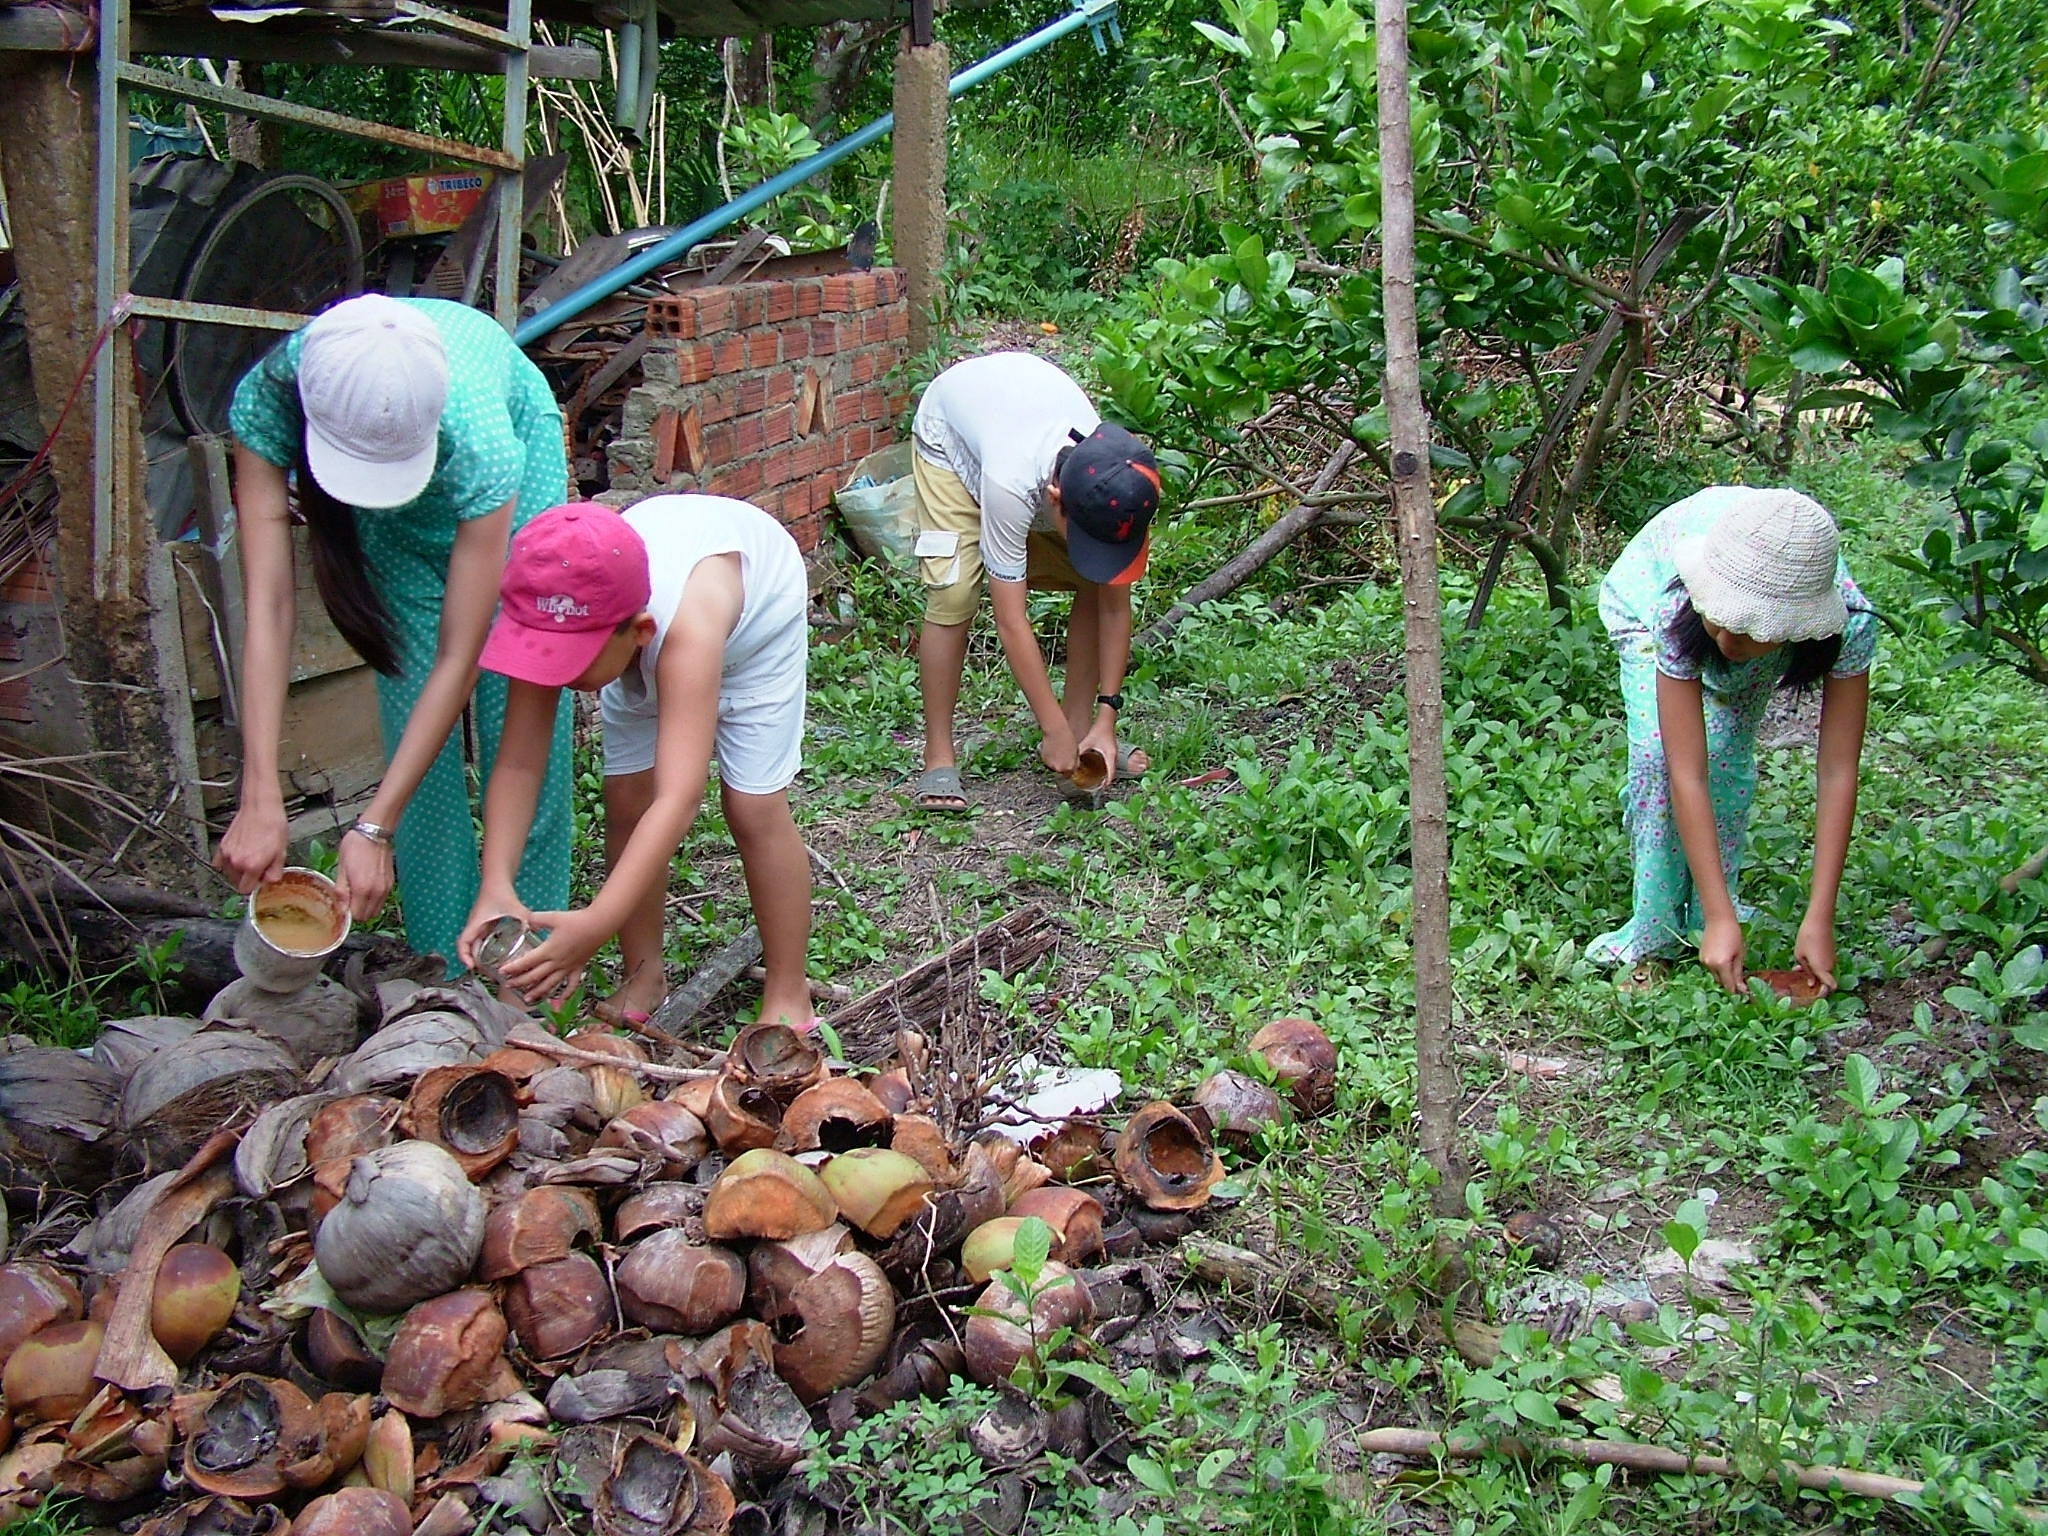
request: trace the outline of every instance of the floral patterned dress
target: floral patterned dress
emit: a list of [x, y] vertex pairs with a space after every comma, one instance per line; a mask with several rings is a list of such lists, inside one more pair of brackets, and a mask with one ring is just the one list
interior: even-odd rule
[[[1681, 952], [1705, 925], [1687, 858], [1673, 816], [1656, 692], [1657, 674], [1702, 682], [1709, 788], [1723, 867], [1733, 899], [1757, 780], [1757, 732], [1785, 661], [1780, 651], [1740, 665], [1714, 659], [1703, 670], [1677, 653], [1668, 640], [1671, 624], [1689, 599], [1672, 558], [1680, 541], [1709, 530], [1745, 488], [1720, 486], [1705, 489], [1664, 510], [1637, 534], [1600, 587], [1599, 614], [1618, 651], [1628, 739], [1628, 765], [1621, 793], [1633, 860], [1633, 914], [1625, 926], [1594, 939], [1587, 951], [1592, 959], [1619, 965]], [[1829, 675], [1840, 678], [1866, 674], [1874, 659], [1877, 626], [1874, 611], [1839, 561], [1837, 579], [1850, 614], [1839, 659]]]

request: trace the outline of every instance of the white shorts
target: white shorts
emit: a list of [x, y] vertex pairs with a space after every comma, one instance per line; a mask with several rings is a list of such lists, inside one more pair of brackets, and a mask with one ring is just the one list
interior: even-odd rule
[[[770, 795], [787, 789], [800, 769], [806, 693], [803, 653], [798, 651], [793, 666], [785, 666], [769, 677], [750, 679], [745, 694], [720, 694], [714, 750], [723, 786], [743, 794]], [[600, 693], [606, 777], [642, 772], [654, 768], [658, 730], [658, 697], [650, 696], [637, 705], [627, 703], [610, 687]]]

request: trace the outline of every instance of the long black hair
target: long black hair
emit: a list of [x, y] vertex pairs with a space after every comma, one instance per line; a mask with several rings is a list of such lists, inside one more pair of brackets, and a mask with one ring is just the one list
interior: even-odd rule
[[[1797, 692], [1808, 692], [1830, 672], [1839, 660], [1845, 636], [1839, 632], [1834, 635], [1787, 643], [1780, 647], [1783, 665], [1775, 688]], [[1678, 656], [1704, 676], [1727, 665], [1726, 659], [1687, 595], [1666, 625], [1664, 639]], [[1666, 591], [1682, 591], [1683, 581], [1675, 576]], [[1851, 613], [1867, 613], [1873, 610], [1859, 607], [1849, 609]]]
[[295, 476], [298, 505], [309, 530], [316, 585], [328, 615], [338, 631], [373, 670], [387, 677], [399, 676], [400, 668], [390, 612], [368, 577], [353, 508], [343, 503], [320, 485], [310, 468], [310, 455], [303, 432]]

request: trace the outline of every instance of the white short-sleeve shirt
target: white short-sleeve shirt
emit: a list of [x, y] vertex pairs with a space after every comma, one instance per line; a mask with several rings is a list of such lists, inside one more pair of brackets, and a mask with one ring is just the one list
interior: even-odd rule
[[915, 451], [931, 463], [950, 469], [966, 485], [982, 512], [981, 561], [991, 580], [1024, 581], [1026, 573], [1028, 535], [1052, 529], [1045, 495], [1059, 450], [1074, 440], [1071, 433], [1090, 434], [1102, 419], [1080, 387], [1056, 365], [1030, 352], [1003, 352], [967, 359], [948, 368], [927, 387], [912, 426]]

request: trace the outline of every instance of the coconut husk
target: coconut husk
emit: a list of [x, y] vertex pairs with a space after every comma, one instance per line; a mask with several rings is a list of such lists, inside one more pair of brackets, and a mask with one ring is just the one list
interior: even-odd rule
[[85, 1260], [88, 1270], [97, 1275], [118, 1275], [127, 1265], [128, 1257], [144, 1220], [163, 1191], [180, 1177], [177, 1170], [169, 1170], [129, 1189], [116, 1204], [80, 1229], [62, 1251]]
[[245, 1132], [236, 1150], [234, 1163], [237, 1186], [250, 1199], [264, 1199], [306, 1177], [312, 1170], [307, 1148], [309, 1130], [314, 1115], [330, 1100], [327, 1094], [299, 1095], [264, 1109]]
[[91, 1057], [123, 1081], [144, 1061], [161, 1049], [187, 1041], [201, 1026], [202, 1021], [179, 1015], [145, 1015], [106, 1022], [92, 1048]]
[[112, 1170], [116, 1148], [111, 1134], [120, 1119], [121, 1083], [108, 1068], [74, 1051], [35, 1047], [0, 1053], [0, 1177], [14, 1187], [57, 1186], [88, 1191], [102, 1187]]
[[484, 1281], [504, 1280], [536, 1264], [552, 1263], [568, 1256], [581, 1241], [601, 1237], [601, 1222], [595, 1200], [579, 1189], [542, 1185], [493, 1208], [487, 1216], [477, 1274]]
[[252, 1508], [237, 1500], [211, 1495], [183, 1503], [144, 1522], [134, 1536], [287, 1536], [291, 1523], [281, 1508], [271, 1503]]
[[[402, 1014], [387, 1023], [338, 1064], [324, 1086], [343, 1094], [382, 1093], [396, 1096], [404, 1094], [419, 1077], [435, 1068], [479, 1062], [501, 1042], [484, 1023], [467, 1013], [448, 1009], [426, 1009]], [[435, 989], [421, 989], [422, 996]]]
[[265, 990], [244, 976], [216, 994], [203, 1015], [207, 1023], [233, 1021], [281, 1039], [306, 1071], [325, 1058], [345, 1056], [359, 1044], [364, 1034], [358, 998], [339, 982], [321, 974], [297, 993], [281, 994]]
[[510, 1156], [520, 1142], [518, 1094], [510, 1077], [478, 1065], [463, 1064], [430, 1069], [415, 1082], [399, 1124], [404, 1133], [444, 1148], [474, 1181]]
[[1214, 1185], [1224, 1177], [1224, 1170], [1207, 1137], [1187, 1116], [1169, 1103], [1156, 1100], [1131, 1117], [1118, 1139], [1114, 1160], [1117, 1177], [1148, 1209], [1184, 1213], [1207, 1203]]
[[772, 1478], [788, 1471], [800, 1459], [812, 1419], [793, 1388], [758, 1360], [740, 1369], [726, 1390], [722, 1412], [702, 1437], [699, 1445], [706, 1457], [729, 1453], [739, 1468], [757, 1478]]
[[547, 1396], [546, 1410], [556, 1421], [572, 1424], [590, 1424], [628, 1414], [648, 1414], [672, 1397], [672, 1365], [668, 1338], [640, 1336], [612, 1340], [588, 1352], [571, 1372], [556, 1379]]
[[199, 1031], [175, 1050], [155, 1053], [131, 1074], [122, 1097], [122, 1125], [158, 1166], [183, 1162], [216, 1131], [252, 1120], [263, 1107], [295, 1093], [302, 1083], [299, 1063], [281, 1042], [252, 1030], [213, 1025]]

